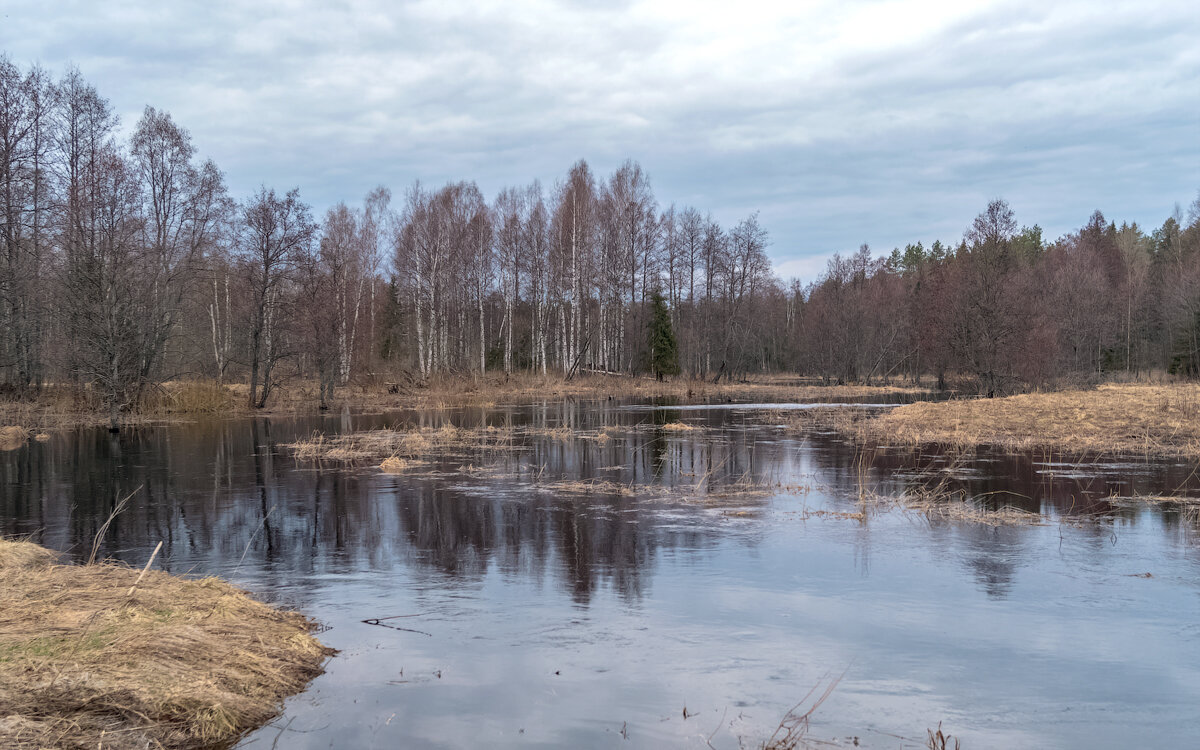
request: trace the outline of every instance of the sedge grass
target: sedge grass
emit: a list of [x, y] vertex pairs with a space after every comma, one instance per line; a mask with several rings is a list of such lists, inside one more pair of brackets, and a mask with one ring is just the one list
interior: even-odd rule
[[330, 652], [311, 635], [312, 623], [297, 613], [280, 611], [258, 602], [229, 584], [214, 578], [189, 580], [151, 569], [143, 573], [114, 563], [81, 566], [59, 564], [54, 553], [29, 542], [0, 540], [0, 744], [4, 748], [191, 748], [224, 746], [276, 716], [283, 698], [302, 690], [318, 673]]
[[875, 418], [847, 421], [834, 426], [868, 440], [895, 445], [938, 445], [968, 448], [991, 446], [1013, 451], [1050, 450], [1076, 454], [1123, 456], [1170, 456], [1200, 458], [1200, 384], [1109, 384], [1092, 390], [1026, 394], [1002, 398], [913, 403], [893, 409]]

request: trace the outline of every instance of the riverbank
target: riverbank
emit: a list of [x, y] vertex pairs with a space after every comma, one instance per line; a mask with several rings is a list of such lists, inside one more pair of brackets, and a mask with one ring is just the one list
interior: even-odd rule
[[1002, 398], [920, 402], [894, 408], [875, 417], [834, 419], [830, 423], [839, 430], [867, 441], [890, 445], [936, 445], [966, 449], [989, 446], [1015, 451], [1045, 450], [1087, 456], [1142, 456], [1200, 458], [1200, 383], [1160, 385], [1102, 385], [1094, 389], [1018, 395]]
[[151, 747], [186, 748], [221, 746], [276, 717], [283, 699], [304, 689], [331, 653], [311, 635], [313, 624], [298, 613], [280, 611], [250, 598], [246, 593], [217, 578], [189, 580], [150, 569], [139, 579], [140, 572], [117, 564], [60, 565], [55, 553], [32, 543], [0, 540], [0, 746], [11, 748], [79, 748], [117, 750]]
[[[546, 399], [567, 398], [594, 399], [621, 398], [640, 400], [671, 398], [683, 403], [706, 403], [716, 401], [804, 401], [862, 399], [927, 394], [927, 388], [907, 386], [822, 385], [819, 380], [792, 375], [768, 375], [737, 382], [712, 383], [704, 380], [681, 378], [660, 382], [650, 377], [586, 374], [567, 380], [563, 375], [511, 374], [436, 377], [424, 382], [382, 382], [372, 385], [349, 385], [338, 390], [329, 411], [376, 412], [401, 409], [488, 406], [505, 403], [525, 404]], [[132, 425], [206, 418], [227, 418], [257, 415], [298, 415], [318, 413], [317, 384], [297, 380], [275, 390], [266, 409], [249, 409], [246, 384], [219, 385], [210, 381], [180, 381], [163, 384], [137, 411], [123, 415], [122, 424]], [[47, 389], [40, 397], [30, 400], [0, 402], [0, 425], [19, 427], [31, 434], [46, 430], [108, 425], [108, 413], [79, 394]]]

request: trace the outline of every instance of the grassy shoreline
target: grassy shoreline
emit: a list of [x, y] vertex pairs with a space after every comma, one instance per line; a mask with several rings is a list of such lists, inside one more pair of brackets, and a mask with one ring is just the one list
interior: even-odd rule
[[1200, 458], [1200, 384], [1162, 385], [1102, 385], [1094, 389], [1025, 394], [994, 399], [974, 399], [916, 403], [900, 406], [874, 417], [833, 419], [831, 424], [841, 432], [878, 444], [910, 446], [933, 445], [965, 449], [989, 446], [1012, 451], [1046, 450], [1076, 455], [1103, 456]]
[[[762, 376], [745, 382], [718, 383], [682, 378], [661, 382], [648, 377], [586, 375], [567, 380], [562, 376], [526, 374], [442, 377], [419, 384], [396, 384], [393, 393], [386, 382], [370, 386], [350, 385], [340, 389], [329, 410], [380, 411], [416, 408], [445, 408], [495, 405], [499, 403], [526, 403], [555, 398], [605, 399], [610, 398], [675, 398], [686, 404], [728, 400], [799, 401], [879, 397], [929, 392], [925, 388], [906, 386], [821, 385], [817, 380], [791, 375]], [[191, 419], [306, 415], [319, 413], [316, 383], [294, 382], [278, 389], [265, 409], [251, 409], [246, 405], [247, 389], [244, 384], [219, 385], [210, 381], [182, 381], [163, 384], [138, 411], [123, 415], [123, 425], [186, 421]], [[108, 413], [74, 394], [46, 392], [40, 399], [0, 402], [0, 425], [19, 426], [28, 432], [108, 425]]]
[[0, 746], [15, 748], [194, 748], [226, 745], [278, 715], [283, 698], [303, 690], [331, 653], [312, 636], [313, 624], [298, 613], [276, 610], [217, 578], [189, 580], [151, 569], [139, 578], [140, 571], [116, 564], [60, 565], [56, 554], [31, 542], [0, 540]]

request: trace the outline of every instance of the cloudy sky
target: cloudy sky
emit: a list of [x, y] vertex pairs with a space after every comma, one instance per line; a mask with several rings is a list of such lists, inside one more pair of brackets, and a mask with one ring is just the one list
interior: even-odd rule
[[604, 175], [628, 157], [648, 170], [659, 203], [692, 204], [731, 224], [756, 209], [772, 236], [771, 254], [781, 274], [812, 278], [830, 254], [868, 243], [879, 253], [910, 241], [955, 240], [991, 197], [1006, 197], [1024, 224], [1039, 223], [1051, 238], [1080, 226], [1097, 207], [1109, 218], [1158, 226], [1180, 202], [1185, 212], [1200, 188], [1200, 5], [1195, 0], [1124, 2], [1085, 0], [798, 2], [524, 2], [336, 2], [79, 2], [7, 0], [0, 11], [0, 49], [21, 65], [37, 62], [57, 73], [73, 61], [131, 126], [147, 103], [167, 110], [189, 130], [202, 153], [217, 160], [239, 198], [261, 185], [297, 187], [318, 212], [338, 200], [355, 201], [380, 182], [399, 192], [417, 178], [428, 184], [473, 178], [490, 197], [502, 186], [540, 179], [549, 187], [580, 157]]

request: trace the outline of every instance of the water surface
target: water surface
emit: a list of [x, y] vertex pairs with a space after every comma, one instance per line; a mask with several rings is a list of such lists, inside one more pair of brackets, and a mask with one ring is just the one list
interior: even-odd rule
[[[814, 685], [845, 675], [812, 719], [810, 737], [839, 746], [923, 747], [925, 730], [941, 722], [969, 748], [1195, 747], [1200, 726], [1200, 549], [1195, 522], [1172, 506], [1115, 508], [1104, 499], [1112, 494], [1161, 493], [1197, 485], [1195, 466], [1173, 461], [1080, 464], [1064, 457], [982, 454], [970, 460], [896, 451], [864, 453], [827, 433], [793, 433], [763, 422], [756, 405], [687, 409], [570, 400], [532, 405], [434, 412], [212, 422], [144, 427], [116, 435], [82, 429], [0, 455], [0, 534], [35, 534], [44, 543], [79, 559], [118, 496], [138, 490], [105, 539], [103, 554], [140, 566], [161, 539], [165, 570], [227, 577], [271, 601], [300, 609], [323, 624], [322, 641], [342, 652], [276, 722], [244, 738], [242, 747], [610, 747], [755, 747]], [[437, 427], [445, 422], [514, 436], [509, 450], [442, 454], [413, 474], [387, 475], [375, 469], [297, 464], [283, 445], [306, 435], [392, 425]], [[902, 511], [872, 514], [863, 521], [814, 515], [814, 511], [852, 512], [861, 486], [896, 492], [932, 471], [975, 494], [1049, 514], [1048, 525], [999, 527], [938, 521]], [[1077, 520], [1099, 511], [1110, 515], [1103, 523]], [[590, 493], [564, 481], [600, 482]], [[664, 429], [681, 420], [698, 430]]]

